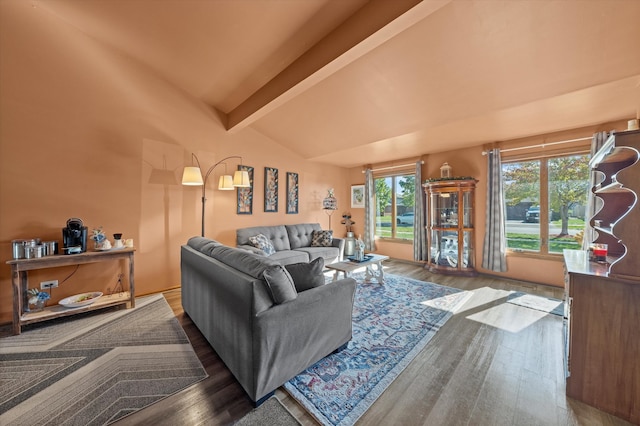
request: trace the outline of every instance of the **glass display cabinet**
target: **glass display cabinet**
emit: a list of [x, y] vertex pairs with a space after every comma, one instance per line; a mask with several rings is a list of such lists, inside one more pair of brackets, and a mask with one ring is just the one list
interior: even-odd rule
[[472, 179], [463, 180], [439, 180], [423, 184], [426, 196], [427, 223], [426, 228], [429, 256], [426, 267], [432, 272], [471, 276], [477, 275], [474, 265], [474, 195], [476, 180]]

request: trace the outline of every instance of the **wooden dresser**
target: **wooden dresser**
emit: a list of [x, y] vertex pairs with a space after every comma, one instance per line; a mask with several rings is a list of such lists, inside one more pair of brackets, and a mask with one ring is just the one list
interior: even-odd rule
[[589, 224], [597, 231], [593, 243], [608, 244], [608, 254], [604, 263], [592, 262], [588, 251], [564, 250], [565, 274], [565, 330], [566, 392], [569, 396], [636, 424], [640, 424], [640, 131], [628, 131], [613, 134], [590, 162], [595, 184], [592, 190], [596, 197], [596, 208]]

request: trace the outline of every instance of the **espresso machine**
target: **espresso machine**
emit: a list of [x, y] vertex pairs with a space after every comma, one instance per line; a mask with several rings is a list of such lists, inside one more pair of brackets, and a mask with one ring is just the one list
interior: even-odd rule
[[86, 252], [87, 238], [87, 227], [83, 225], [82, 219], [76, 218], [71, 218], [67, 220], [66, 227], [62, 229], [63, 239], [63, 250], [64, 254], [74, 254]]

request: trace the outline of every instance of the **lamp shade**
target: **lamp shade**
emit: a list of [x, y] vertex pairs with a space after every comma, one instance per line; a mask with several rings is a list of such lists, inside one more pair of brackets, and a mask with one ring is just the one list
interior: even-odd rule
[[234, 190], [233, 179], [231, 175], [221, 175], [219, 179], [219, 183], [218, 188], [220, 190]]
[[239, 170], [234, 172], [233, 182], [233, 186], [236, 187], [249, 187], [251, 186], [248, 171], [244, 170]]
[[201, 172], [199, 167], [189, 166], [184, 168], [182, 180], [182, 185], [193, 186], [201, 186], [204, 184]]

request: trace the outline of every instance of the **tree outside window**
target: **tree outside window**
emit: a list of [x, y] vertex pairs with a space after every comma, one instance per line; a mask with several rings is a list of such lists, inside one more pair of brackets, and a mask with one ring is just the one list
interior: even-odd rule
[[557, 157], [503, 163], [504, 190], [505, 194], [507, 247], [515, 251], [561, 254], [563, 249], [578, 249], [582, 246], [580, 240], [584, 227], [585, 209], [588, 193], [589, 178], [588, 155], [570, 155]]
[[413, 240], [413, 236], [415, 195], [416, 188], [415, 181], [415, 175], [402, 175], [400, 176], [391, 176], [376, 178], [374, 183], [376, 191], [375, 195], [376, 203], [376, 236], [380, 238], [390, 238], [406, 240]]

